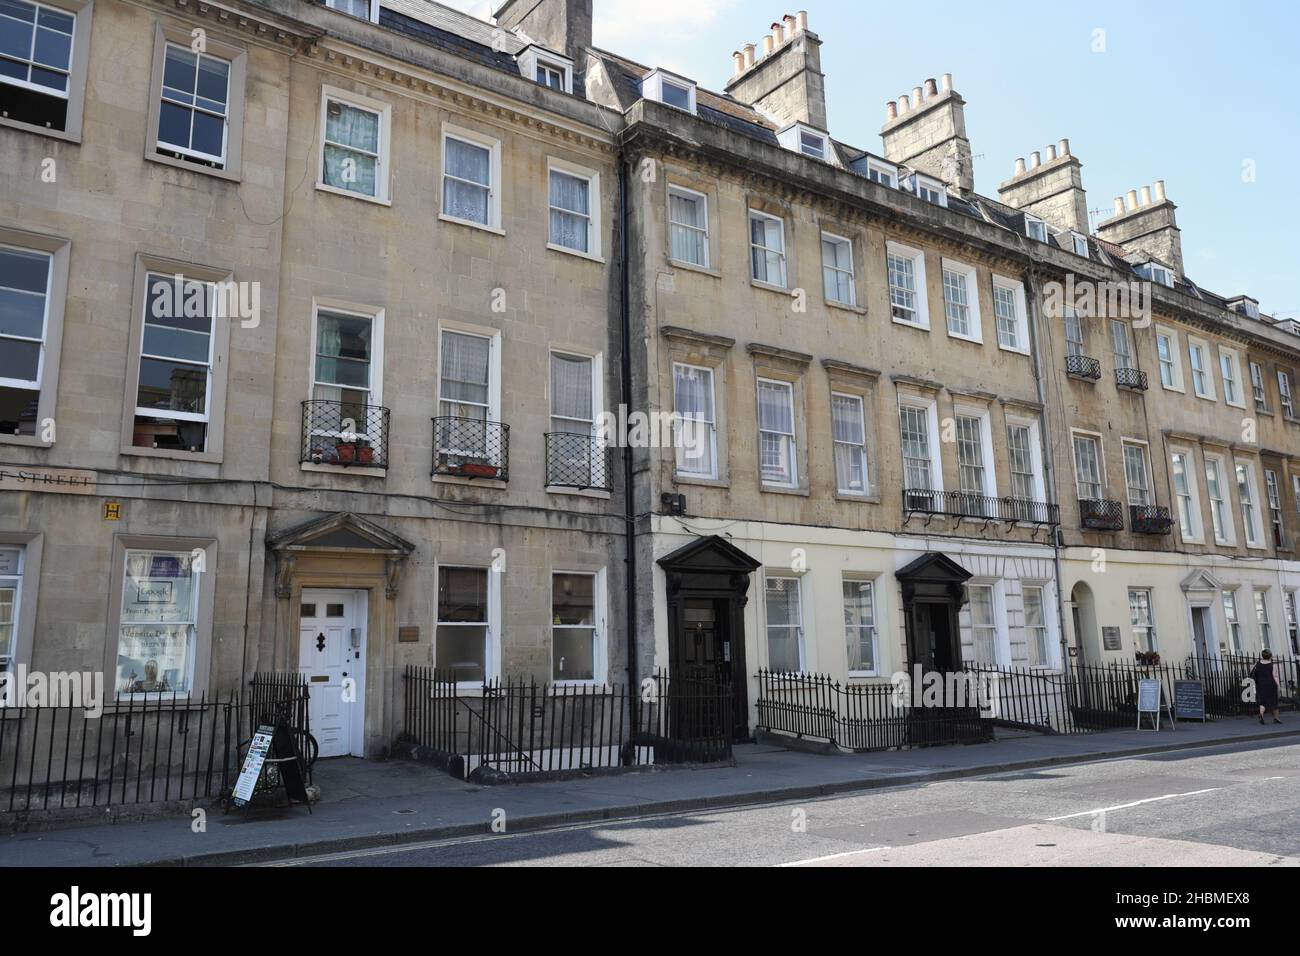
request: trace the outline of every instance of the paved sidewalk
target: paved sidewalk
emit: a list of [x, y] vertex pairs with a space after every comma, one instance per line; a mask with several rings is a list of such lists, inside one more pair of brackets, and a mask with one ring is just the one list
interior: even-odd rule
[[1300, 737], [1300, 720], [1264, 727], [1246, 718], [1206, 724], [1183, 724], [1175, 731], [1118, 731], [1078, 736], [1016, 735], [987, 744], [861, 755], [822, 756], [757, 745], [736, 748], [736, 767], [650, 770], [567, 781], [485, 787], [467, 784], [427, 766], [403, 762], [325, 761], [314, 772], [323, 795], [310, 817], [305, 807], [255, 813], [246, 820], [238, 813], [207, 812], [207, 832], [193, 833], [189, 816], [110, 825], [94, 825], [0, 837], [0, 866], [214, 865], [293, 858], [344, 850], [489, 833], [494, 811], [504, 810], [510, 832], [615, 818], [799, 799], [1038, 767], [1223, 744], [1236, 745]]

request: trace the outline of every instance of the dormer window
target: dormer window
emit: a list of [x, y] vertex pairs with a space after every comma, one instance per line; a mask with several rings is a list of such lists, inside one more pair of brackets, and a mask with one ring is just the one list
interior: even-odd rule
[[325, 0], [325, 5], [329, 8], [371, 22], [378, 22], [379, 6], [379, 0]]
[[916, 196], [926, 201], [947, 208], [947, 197], [946, 190], [941, 182], [915, 173], [912, 184], [913, 190]]
[[1071, 232], [1073, 247], [1075, 254], [1085, 258], [1089, 257], [1088, 241], [1086, 237], [1076, 232]]
[[1170, 288], [1174, 286], [1173, 273], [1167, 268], [1150, 262], [1138, 265], [1138, 272], [1145, 278], [1156, 283]]
[[866, 174], [868, 179], [889, 188], [895, 188], [897, 181], [897, 172], [896, 168], [884, 163], [873, 160], [868, 160]]
[[518, 61], [521, 75], [551, 89], [566, 93], [572, 93], [573, 60], [560, 54], [532, 45], [519, 54]]
[[796, 123], [777, 134], [778, 142], [785, 148], [824, 161], [831, 161], [829, 138], [825, 133], [802, 124]]
[[692, 114], [696, 114], [696, 86], [693, 81], [656, 69], [642, 80], [642, 94], [645, 98], [655, 100]]
[[1044, 221], [1036, 217], [1026, 215], [1025, 220], [1025, 225], [1026, 233], [1028, 237], [1037, 241], [1046, 243], [1048, 240], [1048, 232], [1047, 227]]

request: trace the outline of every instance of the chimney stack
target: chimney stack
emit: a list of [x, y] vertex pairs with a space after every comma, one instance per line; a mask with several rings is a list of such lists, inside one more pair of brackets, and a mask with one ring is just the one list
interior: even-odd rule
[[1153, 187], [1141, 186], [1141, 201], [1137, 190], [1128, 190], [1125, 201], [1115, 200], [1115, 215], [1097, 226], [1098, 236], [1131, 252], [1143, 252], [1166, 263], [1182, 276], [1184, 267], [1181, 245], [1181, 232], [1176, 223], [1175, 206], [1166, 196], [1164, 180], [1157, 180]]
[[896, 114], [887, 110], [886, 122], [881, 131], [885, 158], [939, 179], [960, 192], [972, 192], [974, 188], [972, 153], [966, 134], [964, 115], [964, 101], [952, 87], [952, 75], [946, 72], [937, 86], [933, 78], [926, 80], [924, 86], [914, 87], [910, 95], [905, 94], [899, 98]]
[[808, 29], [807, 11], [799, 11], [796, 15], [787, 14], [771, 24], [771, 32], [762, 39], [763, 55], [756, 60], [748, 56], [753, 44], [747, 45], [744, 69], [732, 77], [725, 87], [726, 92], [740, 102], [763, 111], [783, 128], [799, 122], [822, 131], [827, 130], [824, 78], [820, 65], [820, 38]]
[[573, 59], [579, 64], [586, 63], [587, 51], [592, 45], [593, 0], [506, 0], [495, 13], [496, 24], [502, 29], [509, 30], [519, 29], [536, 42]]
[[1028, 169], [1023, 159], [1016, 160], [1013, 177], [999, 186], [999, 199], [1008, 205], [1039, 217], [1056, 230], [1071, 230], [1085, 235], [1089, 233], [1086, 195], [1082, 182], [1080, 161], [1070, 153], [1069, 140], [1061, 139], [1057, 144], [1045, 146], [1046, 161], [1038, 150], [1032, 153]]

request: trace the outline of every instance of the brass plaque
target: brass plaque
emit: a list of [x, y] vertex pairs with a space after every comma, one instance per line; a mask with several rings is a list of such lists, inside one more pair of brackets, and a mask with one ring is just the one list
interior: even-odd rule
[[118, 521], [121, 517], [121, 506], [119, 502], [111, 501], [105, 501], [103, 507], [103, 518], [107, 521]]
[[418, 643], [420, 636], [420, 628], [417, 626], [405, 626], [399, 628], [398, 635], [398, 639], [400, 643]]

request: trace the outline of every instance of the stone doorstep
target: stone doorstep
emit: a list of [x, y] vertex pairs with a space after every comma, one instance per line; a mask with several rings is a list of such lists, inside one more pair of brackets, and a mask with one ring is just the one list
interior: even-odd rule
[[[556, 827], [668, 814], [721, 809], [809, 799], [988, 775], [1235, 744], [1277, 740], [1300, 736], [1299, 728], [1249, 735], [1220, 736], [1207, 739], [1180, 740], [1087, 753], [1063, 754], [955, 768], [901, 772], [819, 784], [795, 785], [731, 794], [721, 794], [510, 817], [512, 833], [538, 831]], [[284, 861], [351, 851], [491, 835], [490, 826], [480, 822], [393, 832], [282, 843], [161, 859], [133, 865], [160, 866], [216, 866]], [[692, 772], [694, 768], [675, 768], [658, 773]]]

